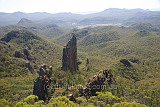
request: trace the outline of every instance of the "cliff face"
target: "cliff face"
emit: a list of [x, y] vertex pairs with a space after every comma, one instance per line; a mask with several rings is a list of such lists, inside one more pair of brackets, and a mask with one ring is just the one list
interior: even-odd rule
[[62, 68], [61, 69], [65, 71], [69, 71], [73, 72], [78, 70], [77, 57], [77, 40], [75, 36], [75, 34], [71, 34], [74, 35], [72, 37], [67, 44], [63, 49], [62, 65]]

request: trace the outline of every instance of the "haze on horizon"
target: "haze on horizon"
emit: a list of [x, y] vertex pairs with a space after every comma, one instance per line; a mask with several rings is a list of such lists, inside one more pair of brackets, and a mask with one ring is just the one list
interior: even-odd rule
[[0, 12], [5, 12], [10, 13], [19, 11], [22, 12], [30, 13], [37, 12], [42, 12], [53, 13], [66, 12], [79, 13], [83, 14], [97, 12], [102, 11], [109, 8], [120, 8], [133, 9], [137, 8], [153, 10], [159, 10], [160, 12], [160, 0], [0, 0]]

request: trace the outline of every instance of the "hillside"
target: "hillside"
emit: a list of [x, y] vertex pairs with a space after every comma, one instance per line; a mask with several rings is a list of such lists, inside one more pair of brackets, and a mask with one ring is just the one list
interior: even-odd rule
[[[104, 107], [106, 106], [121, 107], [122, 105], [142, 107], [157, 107], [160, 105], [159, 101], [160, 89], [159, 85], [160, 77], [159, 67], [160, 61], [160, 35], [159, 26], [147, 23], [137, 23], [128, 27], [120, 26], [92, 26], [79, 29], [77, 28], [72, 29], [71, 32], [66, 32], [50, 39], [50, 41], [46, 39], [44, 35], [40, 36], [36, 33], [26, 30], [30, 27], [23, 29], [10, 31], [2, 36], [0, 44], [1, 48], [1, 91], [2, 95], [0, 97], [9, 100], [9, 105], [24, 105], [29, 106], [33, 105], [54, 106], [65, 106], [69, 107], [86, 106]], [[48, 103], [46, 105], [43, 101], [35, 102], [35, 96], [27, 96], [33, 93], [33, 82], [37, 75], [38, 74], [34, 74], [42, 63], [53, 66], [54, 72], [51, 78], [53, 79], [51, 85], [69, 85], [66, 87], [55, 88]], [[72, 33], [74, 33], [77, 39], [78, 61], [80, 63], [78, 72], [73, 73], [66, 71], [61, 71], [62, 46], [65, 46], [72, 37]], [[105, 84], [106, 88], [96, 93], [96, 96], [89, 95], [87, 96], [80, 96], [81, 89], [86, 92], [90, 93], [87, 89], [93, 83], [101, 84], [104, 78], [101, 79], [101, 71], [106, 71], [112, 73], [108, 75]], [[35, 71], [33, 71], [24, 66], [26, 62], [31, 64]], [[46, 25], [47, 28], [52, 28], [57, 27], [56, 25]], [[67, 96], [73, 94], [73, 100]], [[86, 66], [88, 66], [89, 70], [86, 70]], [[48, 34], [45, 30], [44, 34]], [[113, 77], [112, 80], [108, 78]], [[78, 91], [77, 86], [80, 88]], [[77, 102], [74, 102], [75, 98]]]
[[19, 99], [25, 97], [30, 94], [32, 94], [33, 83], [35, 78], [38, 75], [36, 74], [38, 69], [41, 64], [46, 64], [47, 66], [51, 66], [51, 65], [55, 68], [59, 65], [61, 64], [61, 46], [55, 44], [48, 41], [43, 38], [40, 37], [36, 34], [32, 32], [25, 30], [15, 30], [7, 33], [0, 41], [0, 52], [1, 50], [0, 57], [0, 73], [1, 81], [0, 79], [1, 88], [1, 92], [0, 90], [1, 95], [0, 98], [5, 98], [9, 100], [12, 100], [12, 104], [13, 103]]
[[[108, 60], [111, 61], [110, 60], [114, 61], [113, 59], [135, 56], [141, 57], [143, 58], [156, 57], [154, 58], [159, 57], [159, 53], [158, 46], [160, 46], [159, 41], [159, 28], [150, 24], [137, 24], [129, 27], [103, 26], [95, 27], [91, 27], [78, 30], [73, 30], [75, 33], [78, 39], [78, 48], [80, 51], [88, 54], [87, 57], [89, 56], [95, 58], [95, 59], [99, 58], [99, 61], [104, 61], [108, 64], [110, 65], [110, 62], [108, 62], [106, 58], [110, 58]], [[64, 35], [63, 35], [56, 39], [57, 40], [58, 40], [60, 44], [62, 44], [68, 40], [71, 36], [68, 34]]]
[[38, 34], [38, 35], [42, 37], [42, 36], [44, 37], [51, 38], [56, 37], [62, 34], [66, 31], [67, 31], [67, 30], [63, 28], [58, 26], [55, 24], [42, 24], [31, 22], [28, 23], [28, 22], [24, 23], [21, 23], [13, 25], [6, 26], [0, 27], [0, 38], [1, 38], [9, 32], [13, 30], [28, 30]]
[[[91, 66], [92, 67], [90, 68], [95, 70], [108, 68], [113, 70], [116, 77], [117, 84], [119, 84], [122, 90], [121, 91], [123, 90], [123, 95], [126, 96], [130, 97], [132, 100], [144, 103], [145, 97], [141, 97], [145, 95], [149, 95], [152, 99], [156, 99], [159, 94], [158, 90], [160, 90], [158, 87], [159, 85], [158, 80], [159, 82], [159, 78], [160, 72], [159, 74], [160, 54], [160, 48], [159, 50], [160, 42], [160, 36], [159, 32], [158, 27], [150, 24], [137, 24], [129, 27], [104, 26], [95, 27], [91, 27], [78, 30], [74, 30], [75, 34], [78, 33], [77, 35], [78, 41], [78, 47], [80, 56], [89, 58]], [[60, 37], [55, 40], [58, 40], [60, 44], [63, 44], [69, 38], [69, 34], [65, 35], [63, 35]], [[130, 65], [132, 66], [128, 67], [126, 62], [123, 62], [124, 59], [129, 61]], [[131, 90], [135, 92], [135, 97], [134, 94], [129, 95], [126, 93], [132, 93]], [[87, 32], [86, 34], [80, 33], [84, 31]], [[146, 91], [149, 92], [144, 94], [144, 93], [141, 91]], [[157, 93], [156, 97], [152, 94]], [[114, 92], [113, 89], [112, 92]], [[146, 85], [148, 84], [149, 86]]]
[[[56, 64], [60, 63], [60, 58], [61, 58], [59, 54], [60, 52], [59, 46], [49, 42], [40, 37], [33, 33], [29, 31], [23, 30], [19, 30], [21, 31], [12, 31], [6, 34], [1, 40], [1, 50], [2, 48], [1, 55], [2, 53], [1, 57], [4, 57], [6, 52], [10, 53], [9, 56], [5, 56], [9, 58], [10, 58], [14, 60], [16, 60], [16, 59], [23, 62], [23, 63], [27, 61], [27, 60], [33, 62], [31, 63], [35, 63], [37, 65], [45, 63], [51, 65], [58, 65]], [[22, 57], [20, 56], [16, 56], [16, 52], [20, 52], [18, 53], [22, 54], [21, 52], [25, 51], [23, 50], [26, 49], [30, 55], [31, 58], [25, 60], [22, 55]], [[22, 68], [23, 66], [25, 64], [22, 64]], [[4, 66], [7, 68], [10, 68], [6, 66]], [[7, 72], [11, 72], [11, 73], [13, 72], [9, 71]], [[8, 74], [9, 76], [9, 73], [5, 73]], [[12, 70], [14, 69], [12, 68], [11, 68]], [[47, 53], [47, 57], [46, 55]], [[6, 60], [8, 60], [7, 58]], [[9, 64], [8, 66], [10, 66]], [[4, 70], [3, 72], [5, 72]], [[17, 57], [19, 58], [16, 58]]]

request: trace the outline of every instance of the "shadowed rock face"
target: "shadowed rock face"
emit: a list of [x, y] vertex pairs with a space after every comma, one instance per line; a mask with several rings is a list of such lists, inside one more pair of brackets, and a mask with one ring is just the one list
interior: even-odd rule
[[73, 35], [72, 33], [73, 36], [69, 41], [65, 47], [63, 49], [62, 65], [62, 68], [61, 69], [65, 71], [69, 71], [73, 72], [78, 70], [77, 55], [77, 40], [74, 33]]
[[49, 90], [52, 91], [54, 90], [50, 87], [51, 83], [51, 78], [50, 78], [52, 74], [53, 70], [52, 72], [52, 67], [49, 67], [49, 70], [46, 65], [41, 65], [41, 66], [38, 71], [37, 73], [39, 74], [39, 78], [38, 76], [34, 82], [33, 92], [33, 96], [34, 95], [38, 96], [38, 100], [42, 100], [46, 102], [49, 101], [51, 93], [49, 95]]

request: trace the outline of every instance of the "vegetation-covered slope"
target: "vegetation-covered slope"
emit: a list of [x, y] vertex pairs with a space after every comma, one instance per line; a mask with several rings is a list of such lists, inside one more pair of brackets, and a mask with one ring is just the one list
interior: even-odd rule
[[28, 95], [32, 94], [33, 88], [34, 79], [37, 77], [36, 73], [39, 68], [40, 64], [45, 64], [48, 66], [52, 65], [55, 69], [61, 62], [61, 46], [55, 44], [48, 41], [43, 38], [40, 37], [36, 34], [26, 30], [15, 30], [10, 32], [3, 36], [3, 37], [0, 41], [0, 78], [1, 76], [0, 83], [0, 94], [0, 98], [4, 98], [8, 100], [11, 100], [13, 106], [16, 102], [22, 98], [26, 97]]
[[[158, 102], [155, 103], [154, 101], [159, 101], [158, 97], [160, 93], [159, 92], [160, 88], [159, 87], [159, 82], [158, 84], [160, 72], [159, 74], [160, 56], [160, 39], [159, 30], [154, 30], [156, 29], [154, 28], [159, 29], [158, 27], [150, 24], [137, 24], [127, 28], [123, 27], [115, 27], [111, 26], [103, 27], [95, 27], [82, 29], [79, 31], [87, 30], [87, 34], [82, 36], [78, 34], [77, 38], [79, 38], [78, 43], [78, 47], [79, 51], [83, 54], [81, 55], [89, 58], [92, 69], [102, 69], [109, 68], [113, 70], [115, 74], [119, 92], [112, 91], [117, 94], [121, 96], [126, 96], [132, 100], [135, 101], [142, 103], [146, 101], [145, 105], [146, 104], [150, 106], [156, 105], [154, 106], [159, 105]], [[126, 59], [130, 62], [132, 66], [130, 67], [126, 67], [119, 61], [122, 59]], [[112, 37], [118, 36], [119, 38], [118, 39], [114, 39], [111, 41], [107, 41], [108, 35]], [[61, 42], [66, 41], [64, 40], [68, 38], [67, 36], [63, 36], [58, 39]], [[115, 33], [117, 34], [111, 33], [115, 35], [109, 35], [110, 32], [117, 32]], [[105, 33], [105, 35], [101, 35]], [[150, 100], [148, 99], [152, 99], [152, 101]], [[151, 104], [151, 102], [153, 103], [155, 104]]]
[[[16, 56], [16, 52], [22, 52], [22, 50], [27, 49], [30, 54], [31, 58], [29, 59], [27, 59], [33, 63], [37, 64], [41, 64], [45, 63], [51, 65], [56, 65], [62, 62], [60, 62], [61, 57], [59, 53], [61, 52], [58, 45], [56, 45], [53, 43], [49, 42], [45, 40], [33, 33], [25, 30], [21, 30], [19, 31], [12, 31], [8, 33], [5, 37], [0, 40], [4, 42], [1, 42], [1, 57], [2, 57], [6, 56], [5, 58], [9, 58], [16, 60], [22, 61], [23, 62], [27, 62], [24, 60], [22, 60], [26, 58], [22, 58], [21, 57], [22, 56]], [[9, 66], [5, 66], [3, 67], [9, 68], [10, 64], [6, 64]], [[8, 52], [9, 54], [5, 54], [5, 52]], [[15, 57], [19, 57], [20, 58], [17, 58]], [[5, 55], [8, 55], [8, 57], [7, 56]], [[3, 60], [5, 61], [5, 59]], [[7, 60], [9, 59], [6, 59]], [[3, 64], [3, 61], [2, 62]], [[22, 65], [23, 67], [23, 64]], [[12, 69], [13, 71], [13, 68]]]
[[[35, 60], [36, 64], [40, 64], [45, 63], [48, 65], [52, 65], [55, 67], [54, 72], [52, 85], [54, 85], [56, 80], [56, 82], [61, 85], [68, 83], [69, 87], [64, 87], [56, 88], [53, 95], [48, 104], [46, 104], [42, 101], [36, 102], [34, 100], [37, 96], [29, 96], [23, 100], [26, 95], [19, 96], [21, 92], [17, 93], [16, 91], [10, 92], [9, 89], [13, 87], [17, 88], [27, 95], [31, 94], [32, 89], [31, 81], [27, 80], [28, 79], [23, 80], [18, 77], [19, 82], [16, 81], [15, 77], [10, 78], [10, 77], [5, 78], [1, 79], [2, 85], [7, 84], [5, 79], [10, 80], [15, 79], [12, 83], [16, 82], [20, 84], [24, 82], [23, 88], [18, 85], [10, 84], [1, 88], [2, 98], [11, 100], [10, 104], [14, 104], [18, 101], [17, 105], [35, 106], [39, 105], [48, 106], [63, 106], [70, 107], [85, 106], [114, 107], [132, 106], [143, 107], [149, 106], [153, 107], [157, 107], [160, 105], [159, 100], [160, 91], [159, 80], [160, 74], [159, 70], [160, 60], [160, 36], [159, 27], [153, 25], [140, 23], [129, 27], [103, 26], [92, 27], [81, 29], [73, 29], [72, 32], [76, 35], [78, 42], [78, 58], [82, 63], [79, 67], [79, 71], [73, 74], [69, 72], [60, 71], [61, 61], [61, 51], [62, 47], [58, 45], [48, 42], [42, 38], [30, 32], [22, 30], [23, 31], [13, 31], [7, 34], [2, 40], [8, 42], [1, 42], [1, 47], [3, 47], [2, 53], [7, 55], [3, 55], [8, 60], [1, 60], [6, 63], [4, 71], [14, 67], [7, 67], [6, 65], [10, 62], [9, 58], [16, 59], [15, 65], [19, 67], [18, 69], [26, 68], [22, 66], [26, 59], [20, 58], [16, 58], [14, 55], [15, 50], [22, 52], [23, 49], [27, 49]], [[98, 95], [86, 98], [83, 96], [79, 96], [78, 91], [76, 86], [83, 86], [86, 82], [91, 80], [89, 78], [97, 73], [100, 69], [109, 69], [113, 74], [114, 80], [115, 82], [111, 85], [106, 83], [107, 88], [96, 94]], [[62, 35], [55, 38], [56, 43], [63, 45], [66, 45], [67, 41], [71, 38], [71, 33], [67, 33]], [[74, 96], [77, 102], [72, 102], [64, 96], [71, 93], [75, 95]], [[91, 68], [87, 71], [85, 70], [86, 64], [85, 60], [88, 58], [89, 60], [89, 68]], [[8, 97], [5, 93], [6, 92], [12, 95], [11, 98], [6, 98]], [[32, 81], [35, 75], [29, 76]], [[12, 33], [15, 34], [8, 39]], [[18, 98], [13, 102], [14, 97]], [[13, 32], [19, 32], [18, 34]], [[31, 61], [27, 59], [27, 61]]]

